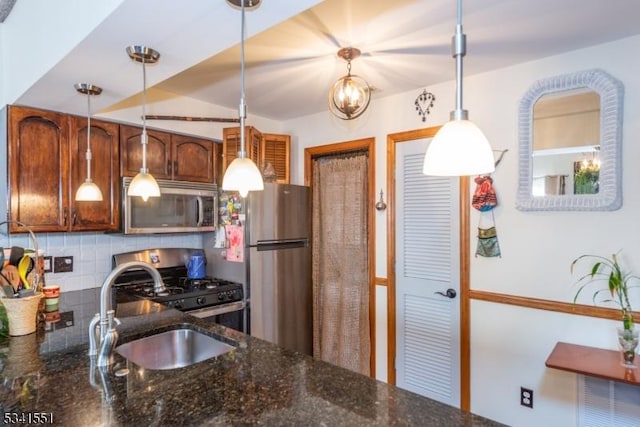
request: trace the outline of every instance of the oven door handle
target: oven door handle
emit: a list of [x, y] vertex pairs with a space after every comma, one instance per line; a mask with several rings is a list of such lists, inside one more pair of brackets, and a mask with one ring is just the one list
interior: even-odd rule
[[199, 318], [205, 318], [223, 314], [243, 310], [246, 305], [244, 301], [240, 301], [221, 305], [194, 310], [190, 311], [186, 311], [185, 313]]

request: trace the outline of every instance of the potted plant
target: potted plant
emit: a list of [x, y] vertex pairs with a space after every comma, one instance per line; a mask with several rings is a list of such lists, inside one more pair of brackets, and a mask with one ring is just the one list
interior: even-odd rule
[[[606, 287], [602, 287], [594, 291], [592, 298], [595, 306], [599, 302], [613, 302], [621, 308], [622, 328], [618, 328], [618, 337], [623, 353], [624, 364], [628, 367], [634, 367], [635, 350], [638, 344], [638, 331], [634, 329], [633, 313], [629, 297], [628, 290], [637, 286], [630, 286], [631, 282], [640, 278], [623, 269], [619, 262], [617, 254], [612, 254], [610, 258], [597, 255], [583, 255], [575, 259], [570, 266], [572, 274], [577, 264], [583, 261], [592, 260], [591, 269], [578, 280], [579, 287], [574, 297], [574, 305], [584, 289], [593, 283], [602, 282], [606, 283]], [[598, 298], [603, 294], [607, 295], [602, 299]]]

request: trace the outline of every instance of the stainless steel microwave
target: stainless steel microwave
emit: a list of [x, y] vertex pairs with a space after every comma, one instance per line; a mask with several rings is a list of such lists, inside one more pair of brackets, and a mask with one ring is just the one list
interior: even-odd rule
[[132, 178], [126, 176], [122, 181], [122, 215], [123, 233], [130, 234], [196, 232], [214, 231], [217, 223], [217, 188], [216, 184], [186, 182], [182, 181], [157, 180], [161, 191], [160, 197], [151, 197], [146, 202], [137, 196], [133, 197], [126, 195]]

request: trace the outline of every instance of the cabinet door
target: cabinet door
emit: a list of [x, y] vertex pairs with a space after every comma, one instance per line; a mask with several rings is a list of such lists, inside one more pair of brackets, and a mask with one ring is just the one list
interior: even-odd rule
[[71, 231], [114, 231], [119, 229], [120, 223], [119, 209], [120, 205], [119, 164], [119, 124], [95, 120], [91, 121], [90, 145], [92, 154], [91, 167], [91, 177], [94, 183], [101, 189], [103, 196], [103, 201], [89, 202], [75, 202], [75, 193], [80, 185], [85, 181], [87, 174], [86, 152], [87, 144], [87, 123], [86, 118], [72, 117], [70, 129], [71, 137], [71, 184], [70, 189], [71, 211]]
[[[237, 156], [237, 154], [240, 150], [240, 128], [223, 128], [223, 169], [226, 170], [226, 168]], [[261, 168], [260, 161], [261, 160], [260, 153], [262, 134], [256, 129], [250, 126], [247, 126], [245, 132], [245, 149], [248, 157], [256, 163], [259, 169]]]
[[176, 180], [198, 182], [213, 183], [215, 179], [214, 142], [190, 136], [176, 135], [172, 135], [172, 170], [173, 174], [172, 178]]
[[[34, 232], [45, 231], [51, 232], [67, 230], [69, 221], [69, 197], [67, 189], [69, 185], [69, 128], [68, 115], [29, 108], [10, 106], [8, 116], [9, 163], [10, 219], [19, 221], [31, 227]], [[10, 232], [24, 232], [24, 228], [10, 223], [9, 228]]]
[[276, 182], [281, 183], [290, 183], [290, 135], [285, 135], [271, 134], [263, 133], [262, 138], [261, 159], [260, 163], [262, 168], [267, 163], [271, 163], [275, 169], [276, 175]]
[[[170, 160], [171, 152], [171, 134], [153, 130], [147, 130], [148, 141], [146, 158], [148, 171], [156, 178], [165, 179], [171, 179], [171, 164]], [[122, 176], [134, 176], [139, 172], [142, 165], [142, 151], [140, 141], [142, 132], [142, 128], [124, 125], [120, 125], [120, 142], [121, 164], [121, 172]]]

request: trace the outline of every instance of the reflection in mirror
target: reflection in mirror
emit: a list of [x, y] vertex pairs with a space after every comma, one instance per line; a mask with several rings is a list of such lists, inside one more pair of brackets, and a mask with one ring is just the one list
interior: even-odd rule
[[600, 162], [599, 157], [600, 141], [600, 97], [598, 93], [588, 88], [580, 88], [576, 90], [543, 95], [535, 103], [533, 109], [533, 149], [532, 153], [533, 169], [533, 177], [532, 196], [537, 197], [555, 195], [582, 194], [594, 194], [598, 192]]
[[601, 70], [588, 70], [581, 72], [540, 80], [531, 87], [520, 102], [519, 129], [520, 168], [517, 207], [521, 210], [614, 210], [621, 206], [621, 184], [620, 153], [623, 87], [621, 83]]

